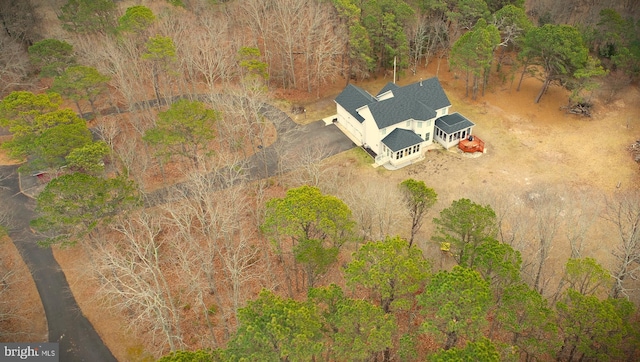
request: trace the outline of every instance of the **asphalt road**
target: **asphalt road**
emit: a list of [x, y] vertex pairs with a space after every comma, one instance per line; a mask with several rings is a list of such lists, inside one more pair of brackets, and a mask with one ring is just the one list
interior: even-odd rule
[[59, 342], [59, 361], [64, 362], [107, 362], [116, 360], [110, 351], [105, 345], [91, 324], [82, 313], [71, 292], [65, 276], [54, 257], [50, 248], [44, 248], [37, 245], [38, 237], [32, 233], [29, 227], [29, 222], [34, 216], [35, 201], [20, 193], [18, 177], [16, 172], [17, 166], [0, 166], [0, 180], [6, 175], [10, 176], [0, 183], [0, 202], [9, 207], [13, 212], [14, 223], [9, 234], [31, 272], [43, 304], [48, 324], [49, 342]]
[[[20, 193], [18, 176], [16, 171], [18, 166], [0, 166], [0, 180], [5, 175], [9, 176], [0, 183], [0, 202], [8, 205], [13, 212], [15, 222], [10, 232], [10, 236], [30, 270], [41, 298], [47, 319], [49, 334], [49, 342], [60, 342], [60, 362], [103, 362], [117, 361], [103, 342], [91, 324], [82, 313], [71, 292], [65, 276], [50, 249], [37, 246], [38, 237], [30, 230], [29, 222], [34, 216], [35, 201]], [[334, 125], [325, 126], [322, 120], [303, 126], [296, 125], [285, 113], [270, 105], [264, 104], [261, 109], [267, 118], [275, 120], [278, 136], [275, 143], [246, 160], [249, 180], [255, 180], [276, 175], [278, 171], [284, 171], [277, 166], [284, 147], [289, 153], [309, 147], [322, 151], [322, 157], [328, 157], [355, 147], [355, 144]], [[149, 198], [151, 204], [161, 203], [166, 200], [167, 190], [156, 193]], [[107, 113], [114, 113], [119, 110], [111, 110]], [[181, 188], [179, 184], [171, 187]]]

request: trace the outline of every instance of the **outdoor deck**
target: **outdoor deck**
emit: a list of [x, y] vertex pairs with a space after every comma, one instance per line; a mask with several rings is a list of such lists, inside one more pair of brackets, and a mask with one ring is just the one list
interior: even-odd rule
[[474, 135], [471, 135], [459, 141], [458, 148], [463, 151], [467, 153], [484, 152], [484, 148], [485, 144], [480, 138]]

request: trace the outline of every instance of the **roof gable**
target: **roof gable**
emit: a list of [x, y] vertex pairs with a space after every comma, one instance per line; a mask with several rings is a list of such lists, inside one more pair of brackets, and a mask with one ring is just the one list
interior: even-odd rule
[[361, 123], [365, 120], [364, 119], [356, 110], [364, 106], [378, 101], [374, 97], [364, 90], [354, 85], [350, 84], [336, 97], [335, 101], [340, 105], [356, 119]]
[[434, 77], [401, 87], [393, 83], [387, 83], [377, 95], [380, 99], [374, 97], [364, 90], [350, 83], [336, 98], [336, 103], [340, 105], [362, 124], [364, 118], [356, 111], [364, 106], [368, 107], [378, 128], [382, 129], [410, 119], [419, 120], [428, 120], [437, 116], [436, 110], [451, 106], [450, 102], [437, 78]]
[[395, 84], [391, 82], [388, 82], [378, 93], [376, 96], [377, 97], [391, 90], [392, 91], [397, 89], [400, 87]]
[[440, 117], [436, 119], [435, 126], [439, 128], [447, 134], [451, 134], [456, 132], [476, 125], [458, 112]]
[[427, 120], [436, 117], [436, 111], [432, 108], [419, 101], [409, 99], [405, 97], [394, 96], [394, 97], [369, 105], [370, 110], [379, 129], [382, 129], [410, 119], [419, 120]]
[[378, 94], [379, 97], [389, 91], [393, 91], [393, 97], [383, 99], [373, 104], [369, 104], [369, 108], [379, 129], [388, 127], [410, 119], [419, 120], [429, 120], [437, 116], [436, 110], [451, 106], [451, 104], [442, 87], [439, 81], [435, 76], [426, 80], [423, 80], [401, 87], [389, 82]]
[[399, 128], [395, 128], [390, 134], [385, 137], [382, 141], [391, 151], [395, 152], [412, 146], [424, 142], [424, 140], [412, 131]]

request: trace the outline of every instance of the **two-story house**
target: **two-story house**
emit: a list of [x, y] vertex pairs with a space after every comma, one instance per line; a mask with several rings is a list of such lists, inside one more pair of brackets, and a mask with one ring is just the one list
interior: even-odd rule
[[422, 158], [425, 148], [435, 141], [447, 148], [456, 146], [460, 140], [470, 135], [474, 124], [459, 113], [449, 114], [451, 104], [437, 78], [434, 77], [401, 87], [389, 82], [375, 97], [357, 86], [350, 84], [336, 97], [337, 111], [336, 120], [357, 142], [374, 155], [377, 164], [382, 165], [389, 163], [392, 167], [401, 167]]

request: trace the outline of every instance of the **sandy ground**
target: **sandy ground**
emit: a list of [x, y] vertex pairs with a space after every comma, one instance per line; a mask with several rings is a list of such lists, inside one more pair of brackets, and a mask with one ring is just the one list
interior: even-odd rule
[[3, 267], [15, 273], [9, 280], [9, 288], [2, 293], [2, 307], [15, 310], [15, 316], [10, 318], [6, 323], [0, 323], [3, 337], [0, 338], [0, 342], [48, 342], [48, 330], [44, 310], [37, 290], [28, 268], [22, 259], [17, 249], [8, 237], [0, 237], [0, 249]]
[[88, 260], [89, 256], [81, 245], [70, 248], [60, 248], [54, 247], [53, 252], [56, 259], [65, 273], [67, 280], [77, 302], [84, 314], [94, 327], [104, 342], [118, 361], [151, 361], [155, 360], [150, 354], [146, 353], [143, 344], [133, 332], [127, 328], [128, 322], [125, 315], [116, 310], [106, 309], [106, 303], [96, 297], [98, 286], [95, 278], [91, 273], [91, 268], [87, 268], [84, 261]]
[[[520, 92], [516, 91], [517, 81], [513, 86], [494, 80], [484, 97], [480, 96], [475, 101], [465, 96], [464, 81], [457, 78], [442, 65], [438, 76], [452, 103], [451, 112], [460, 112], [477, 124], [472, 132], [485, 141], [487, 151], [479, 157], [467, 157], [455, 149], [430, 151], [423, 161], [396, 171], [390, 171], [366, 167], [357, 169], [359, 177], [379, 183], [398, 183], [407, 178], [422, 180], [437, 192], [439, 200], [427, 216], [427, 220], [417, 237], [418, 243], [427, 257], [436, 260], [440, 258], [438, 247], [430, 241], [432, 226], [430, 221], [442, 209], [449, 206], [454, 199], [467, 198], [480, 203], [492, 203], [492, 198], [508, 195], [522, 198], [529, 192], [543, 190], [559, 190], [563, 192], [590, 191], [595, 203], [602, 202], [604, 197], [626, 189], [637, 189], [640, 184], [640, 169], [626, 148], [640, 137], [640, 91], [637, 85], [632, 85], [619, 92], [617, 99], [606, 105], [596, 99], [592, 117], [588, 118], [567, 113], [560, 108], [568, 102], [568, 92], [560, 87], [551, 87], [539, 104], [532, 103], [542, 83], [534, 78], [524, 79]], [[598, 218], [589, 232], [585, 245], [583, 256], [595, 257], [604, 267], [613, 269], [611, 251], [617, 239], [610, 225]], [[559, 230], [553, 245], [546, 272], [551, 280], [559, 278], [563, 266], [569, 256], [568, 243], [562, 239], [564, 230]], [[323, 99], [307, 106], [322, 117], [335, 113], [333, 99]], [[433, 63], [414, 76], [401, 79], [398, 84], [402, 85], [435, 76], [437, 66]], [[380, 79], [359, 85], [375, 95], [389, 79]], [[345, 158], [357, 158], [354, 153], [336, 156], [330, 163], [351, 165], [360, 161], [345, 162]]]

